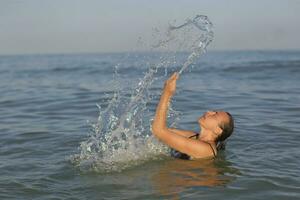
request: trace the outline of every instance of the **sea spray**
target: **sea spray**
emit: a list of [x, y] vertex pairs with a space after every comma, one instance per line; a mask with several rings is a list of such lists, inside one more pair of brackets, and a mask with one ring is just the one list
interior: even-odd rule
[[[184, 24], [176, 26], [170, 25], [166, 33], [162, 35], [164, 39], [159, 39], [155, 46], [153, 44], [153, 50], [165, 50], [166, 54], [162, 53], [158, 63], [148, 63], [148, 69], [144, 76], [131, 91], [124, 92], [121, 87], [115, 88], [115, 92], [113, 97], [109, 102], [106, 108], [99, 107], [99, 115], [98, 120], [94, 123], [90, 124], [91, 130], [88, 138], [80, 144], [79, 148], [80, 152], [72, 157], [72, 162], [84, 171], [96, 171], [103, 172], [120, 171], [126, 168], [137, 165], [148, 160], [155, 159], [161, 159], [163, 155], [168, 155], [170, 149], [158, 141], [151, 133], [151, 123], [154, 113], [150, 111], [149, 105], [155, 95], [150, 89], [153, 82], [159, 78], [158, 70], [165, 69], [165, 75], [167, 75], [167, 69], [179, 64], [182, 66], [178, 73], [181, 73], [199, 57], [205, 50], [208, 44], [212, 41], [213, 37], [212, 24], [205, 15], [197, 15], [195, 18], [186, 20]], [[170, 107], [168, 115], [168, 120], [171, 126], [175, 126], [179, 119], [179, 113]], [[183, 50], [190, 52], [187, 58], [184, 62], [179, 62], [176, 57], [176, 53]], [[117, 82], [118, 76], [117, 69], [122, 67], [121, 63], [116, 69], [114, 76]], [[117, 83], [114, 85], [122, 85]], [[173, 54], [168, 53], [173, 51]]]
[[[214, 37], [213, 25], [207, 16], [202, 15], [198, 15], [191, 19], [187, 19], [186, 22], [180, 25], [169, 25], [169, 26], [165, 34], [158, 34], [163, 38], [160, 38], [158, 43], [152, 46], [156, 49], [163, 49], [166, 51], [173, 51], [177, 52], [184, 51], [189, 52], [188, 56], [186, 60], [182, 65], [182, 67], [179, 71], [179, 75], [189, 66], [195, 62], [200, 55], [206, 52], [206, 47], [210, 44]], [[159, 33], [159, 30], [156, 29], [156, 32]]]
[[[113, 97], [108, 104], [107, 108], [103, 109], [99, 106], [99, 116], [97, 122], [91, 125], [91, 133], [86, 141], [83, 141], [80, 146], [80, 153], [72, 157], [73, 161], [84, 171], [90, 170], [102, 172], [120, 171], [130, 166], [133, 166], [145, 161], [152, 159], [159, 159], [159, 156], [168, 154], [168, 148], [156, 140], [152, 135], [150, 131], [150, 119], [151, 117], [147, 103], [151, 101], [151, 97], [148, 89], [154, 80], [154, 76], [159, 68], [160, 68], [167, 63], [162, 63], [151, 68], [149, 70], [132, 91], [132, 93], [129, 97], [120, 90], [115, 92]], [[174, 110], [171, 115], [177, 114]]]

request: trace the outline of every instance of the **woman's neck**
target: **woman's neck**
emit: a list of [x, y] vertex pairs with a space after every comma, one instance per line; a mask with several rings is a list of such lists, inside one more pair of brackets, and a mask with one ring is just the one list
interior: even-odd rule
[[209, 130], [202, 128], [201, 130], [199, 139], [205, 142], [214, 143], [216, 143], [216, 137], [214, 133], [210, 130]]

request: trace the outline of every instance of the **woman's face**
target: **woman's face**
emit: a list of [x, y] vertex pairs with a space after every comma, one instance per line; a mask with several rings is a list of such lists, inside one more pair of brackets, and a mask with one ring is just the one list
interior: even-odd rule
[[222, 111], [208, 111], [202, 115], [199, 119], [198, 121], [201, 127], [202, 127], [209, 130], [214, 131], [221, 125], [219, 124], [225, 123], [229, 123], [230, 119], [229, 115], [226, 112]]

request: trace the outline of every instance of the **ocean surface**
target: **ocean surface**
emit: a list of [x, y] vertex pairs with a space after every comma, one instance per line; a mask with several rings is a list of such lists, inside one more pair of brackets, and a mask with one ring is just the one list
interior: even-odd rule
[[[149, 123], [153, 115], [164, 81], [171, 73], [180, 69], [180, 62], [175, 62], [166, 69], [162, 67], [155, 71], [146, 89], [150, 96], [142, 106], [147, 109], [147, 115], [137, 116], [144, 121], [138, 130], [143, 130], [139, 136], [144, 143], [135, 143], [134, 148], [121, 147], [113, 154], [114, 158], [107, 163], [99, 148], [90, 156], [91, 149], [82, 144], [103, 144], [106, 140], [100, 138], [105, 132], [96, 132], [91, 127], [99, 122], [99, 108], [109, 110], [115, 95], [130, 97], [147, 74], [151, 65], [156, 65], [165, 55], [161, 53], [141, 53], [50, 55], [32, 55], [0, 56], [0, 199], [147, 199], [300, 199], [300, 51], [218, 51], [206, 53], [199, 58], [195, 64], [182, 73], [177, 85], [177, 92], [173, 99], [172, 108], [178, 112], [176, 127], [189, 130], [200, 131], [196, 119], [208, 110], [220, 109], [230, 112], [235, 120], [235, 130], [227, 143], [226, 150], [219, 153], [215, 160], [188, 161], [171, 158], [160, 144], [150, 141], [159, 151], [144, 150], [145, 138], [152, 138]], [[130, 128], [123, 143], [129, 142], [128, 138], [134, 129]], [[183, 53], [176, 57], [184, 62], [187, 55]]]

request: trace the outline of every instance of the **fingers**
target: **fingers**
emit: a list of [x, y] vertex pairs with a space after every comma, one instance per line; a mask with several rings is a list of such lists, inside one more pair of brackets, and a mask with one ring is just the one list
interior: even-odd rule
[[179, 77], [179, 76], [178, 72], [174, 72], [170, 78], [171, 79], [176, 79], [176, 81]]
[[171, 78], [167, 79], [165, 83], [167, 84], [171, 83], [175, 81], [176, 84], [176, 82], [179, 77], [179, 76], [178, 72], [174, 72], [170, 77]]

